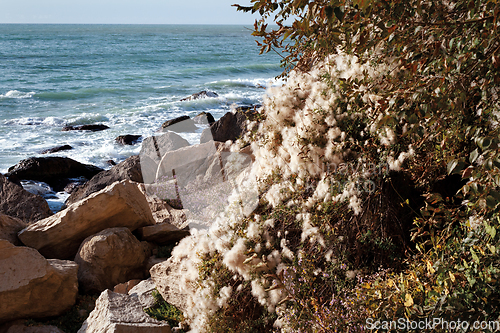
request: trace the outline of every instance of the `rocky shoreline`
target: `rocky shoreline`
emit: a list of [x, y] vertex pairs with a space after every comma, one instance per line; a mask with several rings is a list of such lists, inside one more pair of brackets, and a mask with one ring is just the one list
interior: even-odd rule
[[[153, 184], [162, 166], [168, 165], [173, 174], [176, 189], [182, 181], [198, 188], [200, 179], [211, 180], [220, 178], [224, 181], [237, 176], [231, 169], [224, 154], [230, 154], [225, 142], [237, 140], [246, 130], [247, 109], [230, 112], [216, 122], [208, 113], [195, 118], [165, 122], [159, 135], [142, 139], [141, 154], [127, 159], [107, 170], [79, 163], [68, 158], [50, 156], [27, 159], [10, 168], [8, 173], [0, 176], [0, 274], [2, 281], [0, 288], [0, 332], [62, 332], [59, 328], [37, 326], [35, 330], [23, 325], [27, 319], [43, 320], [63, 315], [75, 305], [77, 298], [83, 295], [100, 294], [91, 313], [82, 313], [82, 319], [87, 318], [78, 332], [180, 332], [181, 328], [171, 328], [168, 323], [151, 318], [143, 311], [154, 303], [152, 293], [156, 288], [166, 300], [183, 311], [183, 293], [174, 287], [182, 272], [178, 272], [178, 263], [157, 256], [161, 246], [173, 247], [178, 241], [190, 234], [190, 210], [185, 207], [174, 207], [173, 202], [154, 194], [157, 189]], [[62, 210], [54, 214], [41, 196], [26, 191], [20, 184], [27, 181], [44, 182], [56, 191], [66, 191], [69, 195]], [[210, 126], [203, 132], [200, 144], [192, 145], [175, 133], [201, 120]], [[241, 154], [251, 161], [249, 150], [245, 149]], [[207, 145], [213, 146], [211, 153], [205, 155]], [[182, 323], [184, 330], [188, 323]]]

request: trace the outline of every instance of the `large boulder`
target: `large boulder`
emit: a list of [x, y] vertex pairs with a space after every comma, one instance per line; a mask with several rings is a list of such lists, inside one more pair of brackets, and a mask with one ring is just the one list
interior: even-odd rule
[[17, 164], [9, 168], [6, 176], [15, 181], [22, 180], [34, 180], [44, 182], [48, 184], [57, 192], [62, 191], [66, 185], [70, 182], [70, 178], [84, 177], [89, 179], [104, 170], [95, 166], [81, 163], [66, 157], [32, 157], [21, 161]]
[[141, 167], [144, 183], [152, 183], [155, 179], [157, 169], [158, 165], [162, 158], [167, 152], [176, 150], [190, 145], [188, 141], [173, 132], [168, 132], [159, 136], [154, 136], [146, 138], [142, 143], [140, 154], [140, 159]]
[[17, 247], [5, 240], [0, 240], [0, 323], [22, 318], [42, 318], [60, 315], [72, 307], [75, 302], [78, 292], [77, 271], [78, 265], [71, 261], [46, 259], [34, 249], [26, 247]]
[[88, 237], [108, 228], [119, 227], [126, 227], [133, 231], [137, 228], [155, 223], [145, 196], [143, 185], [126, 180], [112, 184], [98, 192], [92, 194], [86, 198], [69, 206], [65, 209], [50, 217], [37, 222], [22, 230], [18, 235], [21, 241], [26, 245], [37, 249], [48, 258], [57, 258], [62, 259], [73, 258], [83, 240]]
[[139, 156], [132, 156], [108, 170], [102, 171], [94, 176], [87, 182], [73, 191], [66, 201], [65, 205], [68, 206], [87, 197], [91, 194], [97, 192], [118, 181], [129, 180], [140, 183], [143, 182], [140, 160]]
[[193, 117], [193, 121], [197, 124], [201, 124], [205, 125], [209, 124], [209, 125], [215, 122], [215, 120], [212, 114], [204, 111]]
[[194, 120], [192, 119], [188, 116], [182, 116], [167, 121], [162, 124], [161, 129], [163, 131], [167, 131], [165, 130], [176, 132], [195, 132], [198, 128], [195, 124]]
[[151, 211], [156, 224], [160, 224], [167, 223], [171, 224], [180, 229], [186, 228], [186, 222], [187, 218], [184, 210], [172, 208], [169, 204], [162, 200], [154, 196], [148, 195], [147, 194], [146, 198], [150, 206]]
[[18, 232], [23, 229], [29, 224], [17, 218], [13, 217], [0, 213], [0, 239], [4, 239], [15, 245], [21, 245], [17, 235]]
[[234, 141], [241, 136], [246, 130], [246, 124], [247, 118], [243, 112], [228, 112], [222, 117], [218, 120], [212, 124], [207, 129], [203, 130], [202, 134], [200, 138], [200, 143], [208, 142], [212, 140], [220, 142], [225, 142], [229, 140]]
[[0, 212], [7, 215], [19, 218], [25, 222], [31, 223], [43, 219], [52, 215], [52, 213], [45, 199], [40, 196], [30, 193], [22, 188], [21, 186], [10, 181], [7, 178], [0, 174]]
[[128, 228], [110, 228], [88, 237], [83, 241], [75, 258], [75, 262], [79, 265], [78, 276], [80, 287], [85, 293], [94, 292], [101, 292], [106, 289], [112, 289], [115, 285], [126, 282], [132, 279], [144, 279], [144, 269], [148, 259], [151, 254], [151, 249], [147, 242], [141, 242], [132, 234]]
[[171, 329], [168, 323], [159, 321], [148, 316], [143, 310], [142, 306], [137, 297], [116, 293], [105, 289], [97, 300], [95, 307], [83, 324], [78, 333], [166, 333], [170, 333]]
[[189, 235], [190, 235], [189, 226], [187, 226], [181, 229], [170, 223], [166, 222], [157, 224], [140, 228], [138, 230], [141, 240], [154, 243], [160, 245], [165, 245], [169, 244], [174, 243]]
[[154, 283], [151, 278], [142, 281], [136, 285], [128, 291], [128, 295], [136, 296], [140, 302], [143, 308], [147, 309], [155, 305], [156, 301], [155, 297], [153, 296], [153, 292], [156, 291], [156, 287]]

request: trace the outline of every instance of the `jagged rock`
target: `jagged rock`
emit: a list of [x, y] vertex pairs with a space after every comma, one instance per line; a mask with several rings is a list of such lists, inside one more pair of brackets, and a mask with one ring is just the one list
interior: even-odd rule
[[154, 136], [146, 138], [142, 143], [140, 154], [140, 162], [144, 183], [150, 183], [154, 182], [156, 175], [158, 165], [162, 158], [167, 152], [172, 151], [189, 146], [189, 142], [173, 132], [168, 132], [159, 136]]
[[212, 140], [220, 142], [225, 142], [229, 140], [234, 141], [242, 135], [246, 130], [246, 124], [247, 118], [244, 113], [240, 112], [228, 112], [222, 117], [217, 121], [210, 125], [210, 128], [204, 129], [201, 135], [200, 143], [208, 142]]
[[75, 303], [78, 292], [77, 273], [78, 266], [73, 261], [46, 259], [36, 250], [28, 247], [17, 247], [5, 240], [0, 240], [0, 275], [2, 281], [0, 285], [0, 323], [22, 318], [42, 318], [60, 315], [69, 309]]
[[190, 260], [186, 257], [176, 257], [172, 256], [167, 260], [153, 266], [150, 270], [151, 278], [155, 285], [157, 290], [162, 296], [165, 301], [173, 305], [182, 311], [186, 311], [188, 304], [188, 294], [192, 293], [195, 291], [182, 289], [190, 287], [186, 284], [182, 283], [183, 278], [186, 278], [188, 274], [187, 266], [183, 260]]
[[73, 149], [73, 147], [69, 145], [63, 145], [61, 146], [57, 146], [53, 148], [47, 149], [40, 152], [42, 154], [48, 154], [55, 153], [61, 151], [69, 150]]
[[109, 290], [105, 290], [96, 301], [96, 306], [77, 333], [99, 333], [103, 332], [110, 333], [170, 333], [171, 329], [168, 323], [159, 321], [148, 316], [143, 310], [142, 306], [137, 297], [133, 296], [115, 293]]
[[29, 224], [17, 218], [6, 215], [0, 213], [0, 239], [4, 239], [15, 245], [21, 245], [17, 235], [18, 232], [23, 229]]
[[69, 206], [65, 209], [50, 217], [37, 222], [22, 230], [18, 235], [20, 239], [24, 244], [37, 249], [48, 258], [56, 258], [65, 259], [74, 257], [82, 241], [86, 238], [108, 228], [119, 227], [126, 227], [133, 231], [137, 228], [155, 223], [145, 196], [143, 185], [125, 180], [113, 184], [98, 192], [92, 194], [88, 197]]
[[7, 215], [18, 218], [29, 223], [37, 221], [48, 217], [52, 215], [52, 213], [45, 199], [40, 196], [30, 193], [25, 190], [20, 186], [8, 180], [7, 178], [0, 174], [0, 212]]
[[163, 123], [161, 127], [162, 131], [167, 131], [165, 130], [176, 132], [195, 132], [198, 128], [195, 124], [195, 122], [188, 116], [180, 116], [182, 117], [175, 118], [167, 121]]
[[103, 124], [87, 124], [89, 125], [85, 125], [71, 126], [72, 125], [64, 126], [62, 130], [63, 131], [82, 130], [94, 132], [109, 129], [109, 127]]
[[174, 209], [164, 201], [160, 199], [153, 196], [147, 195], [146, 198], [150, 206], [151, 211], [156, 224], [169, 223], [180, 229], [186, 228], [186, 222], [187, 218], [184, 210]]
[[118, 136], [115, 140], [116, 143], [122, 145], [132, 145], [136, 143], [142, 136], [140, 135], [121, 135], [123, 136]]
[[184, 227], [186, 228], [181, 229], [170, 223], [165, 222], [163, 223], [157, 224], [150, 226], [139, 228], [138, 230], [141, 240], [151, 242], [160, 245], [164, 245], [176, 242], [189, 235], [190, 235], [189, 226]]
[[131, 289], [128, 292], [129, 295], [137, 297], [143, 308], [147, 309], [155, 305], [156, 300], [152, 294], [156, 287], [154, 283], [151, 279], [147, 279], [142, 281], [136, 285]]
[[140, 160], [139, 156], [132, 156], [108, 170], [102, 171], [94, 176], [87, 182], [73, 191], [66, 201], [65, 205], [68, 206], [87, 197], [91, 194], [97, 192], [118, 181], [129, 180], [140, 183], [143, 183]]
[[202, 91], [197, 93], [195, 93], [187, 97], [181, 99], [180, 101], [188, 101], [195, 100], [203, 98], [214, 98], [218, 97], [218, 94], [214, 92], [210, 91], [204, 91], [206, 90]]
[[21, 161], [14, 166], [9, 168], [6, 176], [11, 180], [34, 180], [44, 182], [48, 184], [57, 192], [61, 191], [70, 182], [70, 178], [84, 177], [89, 179], [104, 170], [95, 166], [83, 164], [66, 157], [32, 157]]
[[193, 117], [193, 121], [198, 124], [211, 124], [215, 122], [215, 120], [212, 114], [204, 111]]
[[78, 277], [80, 288], [85, 292], [100, 292], [106, 289], [111, 289], [117, 284], [126, 282], [132, 279], [144, 279], [144, 268], [148, 259], [151, 254], [151, 249], [147, 242], [141, 242], [132, 234], [128, 228], [110, 228], [88, 237], [83, 241], [75, 258], [75, 262], [79, 264]]

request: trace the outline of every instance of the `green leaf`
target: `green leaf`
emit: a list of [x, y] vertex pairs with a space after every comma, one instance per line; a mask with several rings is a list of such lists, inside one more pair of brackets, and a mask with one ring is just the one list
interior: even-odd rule
[[447, 165], [447, 170], [449, 175], [452, 174], [456, 174], [461, 172], [461, 170], [465, 167], [465, 163], [461, 161], [457, 160], [451, 160]]

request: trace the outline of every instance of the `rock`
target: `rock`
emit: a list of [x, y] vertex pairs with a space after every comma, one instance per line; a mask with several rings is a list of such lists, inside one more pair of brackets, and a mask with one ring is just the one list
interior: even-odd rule
[[141, 240], [151, 242], [160, 245], [165, 245], [176, 242], [180, 240], [185, 237], [190, 235], [189, 226], [184, 227], [186, 228], [181, 229], [167, 222], [163, 223], [150, 226], [143, 227], [138, 229]]
[[78, 292], [77, 273], [78, 265], [71, 261], [46, 259], [34, 249], [26, 247], [17, 247], [5, 240], [0, 240], [0, 274], [2, 281], [0, 285], [0, 323], [22, 318], [45, 318], [62, 314], [74, 305]]
[[195, 124], [195, 122], [188, 116], [180, 116], [182, 117], [175, 118], [167, 121], [162, 124], [161, 129], [163, 131], [167, 131], [165, 130], [176, 132], [195, 132], [198, 128]]
[[0, 212], [9, 216], [16, 217], [28, 223], [35, 222], [53, 215], [46, 201], [40, 196], [28, 192], [18, 185], [8, 180], [7, 178], [0, 174]]
[[158, 198], [148, 195], [147, 194], [146, 198], [150, 206], [151, 211], [156, 224], [168, 223], [180, 229], [186, 228], [186, 222], [187, 218], [184, 210], [179, 210], [173, 208], [164, 201]]
[[135, 155], [128, 158], [124, 161], [113, 167], [109, 170], [102, 171], [94, 176], [82, 186], [73, 191], [66, 201], [66, 206], [70, 205], [87, 197], [91, 194], [97, 192], [118, 181], [126, 180], [130, 180], [135, 182], [142, 183], [143, 181], [139, 156]]
[[129, 295], [137, 297], [143, 308], [147, 309], [155, 305], [156, 300], [152, 294], [156, 289], [156, 287], [154, 283], [151, 279], [147, 279], [142, 281], [136, 285], [131, 289], [128, 292]]
[[83, 241], [75, 258], [75, 262], [79, 264], [78, 275], [78, 279], [80, 287], [85, 293], [100, 292], [106, 289], [111, 289], [117, 284], [126, 282], [132, 279], [144, 279], [144, 268], [148, 259], [151, 254], [151, 249], [146, 242], [141, 242], [132, 234], [128, 228], [110, 228], [88, 237]]
[[169, 259], [153, 266], [150, 270], [151, 278], [155, 285], [157, 290], [162, 296], [166, 302], [176, 307], [183, 312], [186, 311], [188, 304], [188, 294], [194, 294], [194, 290], [185, 290], [182, 288], [189, 288], [188, 285], [183, 283], [183, 278], [186, 278], [188, 274], [187, 266], [183, 260], [188, 260], [187, 257], [170, 257]]
[[0, 332], [3, 333], [64, 333], [62, 330], [55, 326], [50, 325], [28, 326], [24, 325], [24, 321], [19, 322], [21, 323], [15, 323], [11, 325], [8, 325], [8, 327], [0, 327]]
[[133, 231], [137, 228], [155, 223], [145, 196], [143, 185], [126, 180], [113, 184], [98, 192], [92, 194], [88, 197], [69, 206], [65, 209], [50, 217], [37, 222], [22, 230], [18, 235], [21, 241], [28, 246], [38, 249], [46, 258], [54, 258], [65, 259], [74, 257], [82, 241], [86, 238], [108, 228], [119, 227], [126, 227]]
[[0, 239], [6, 240], [15, 245], [21, 245], [17, 235], [18, 232], [23, 229], [29, 224], [17, 218], [6, 215], [0, 213]]
[[105, 290], [96, 301], [96, 306], [77, 333], [99, 333], [103, 332], [110, 333], [170, 333], [171, 329], [168, 323], [159, 321], [148, 316], [143, 310], [142, 306], [137, 297], [115, 293], [109, 290]]
[[208, 128], [203, 131], [200, 139], [200, 143], [208, 142], [212, 140], [220, 142], [225, 142], [228, 140], [234, 141], [242, 135], [246, 130], [246, 125], [247, 117], [241, 112], [231, 113], [233, 112], [228, 112], [222, 117]]
[[86, 125], [70, 126], [72, 125], [64, 126], [62, 130], [63, 131], [82, 130], [95, 132], [104, 130], [109, 129], [109, 127], [103, 124], [88, 124], [90, 125]]
[[202, 91], [197, 93], [195, 93], [185, 98], [183, 98], [179, 101], [188, 101], [195, 100], [203, 98], [214, 98], [218, 97], [218, 94], [214, 92], [210, 91], [204, 91], [206, 90]]
[[110, 159], [111, 160], [107, 160], [106, 163], [107, 165], [112, 166], [117, 165], [115, 161]]
[[70, 181], [64, 188], [64, 192], [71, 194], [86, 183], [88, 182], [88, 179], [87, 179], [83, 177], [78, 177], [80, 178], [75, 178], [69, 179]]
[[204, 112], [202, 112], [200, 113], [193, 118], [193, 121], [198, 124], [211, 124], [215, 122], [215, 120], [211, 113], [202, 111]]
[[41, 151], [40, 153], [42, 154], [46, 154], [55, 153], [61, 151], [70, 150], [74, 148], [69, 145], [64, 145], [60, 146], [56, 146], [56, 147]]
[[116, 143], [122, 145], [132, 145], [136, 143], [142, 136], [140, 135], [121, 135], [123, 136], [118, 136], [115, 140]]
[[113, 292], [118, 293], [124, 294], [128, 294], [128, 292], [138, 284], [142, 281], [139, 279], [132, 279], [132, 280], [122, 283], [119, 284], [115, 286], [114, 285]]
[[146, 138], [142, 143], [140, 154], [139, 153], [141, 166], [144, 183], [152, 183], [155, 179], [158, 165], [162, 158], [167, 152], [172, 151], [189, 146], [189, 142], [173, 132], [168, 132], [159, 136], [154, 136]]
[[14, 166], [8, 169], [8, 173], [4, 176], [18, 180], [34, 180], [44, 182], [48, 184], [57, 192], [61, 191], [70, 182], [70, 178], [84, 177], [90, 179], [99, 172], [103, 171], [102, 169], [92, 165], [83, 164], [66, 157], [33, 157], [21, 161]]

